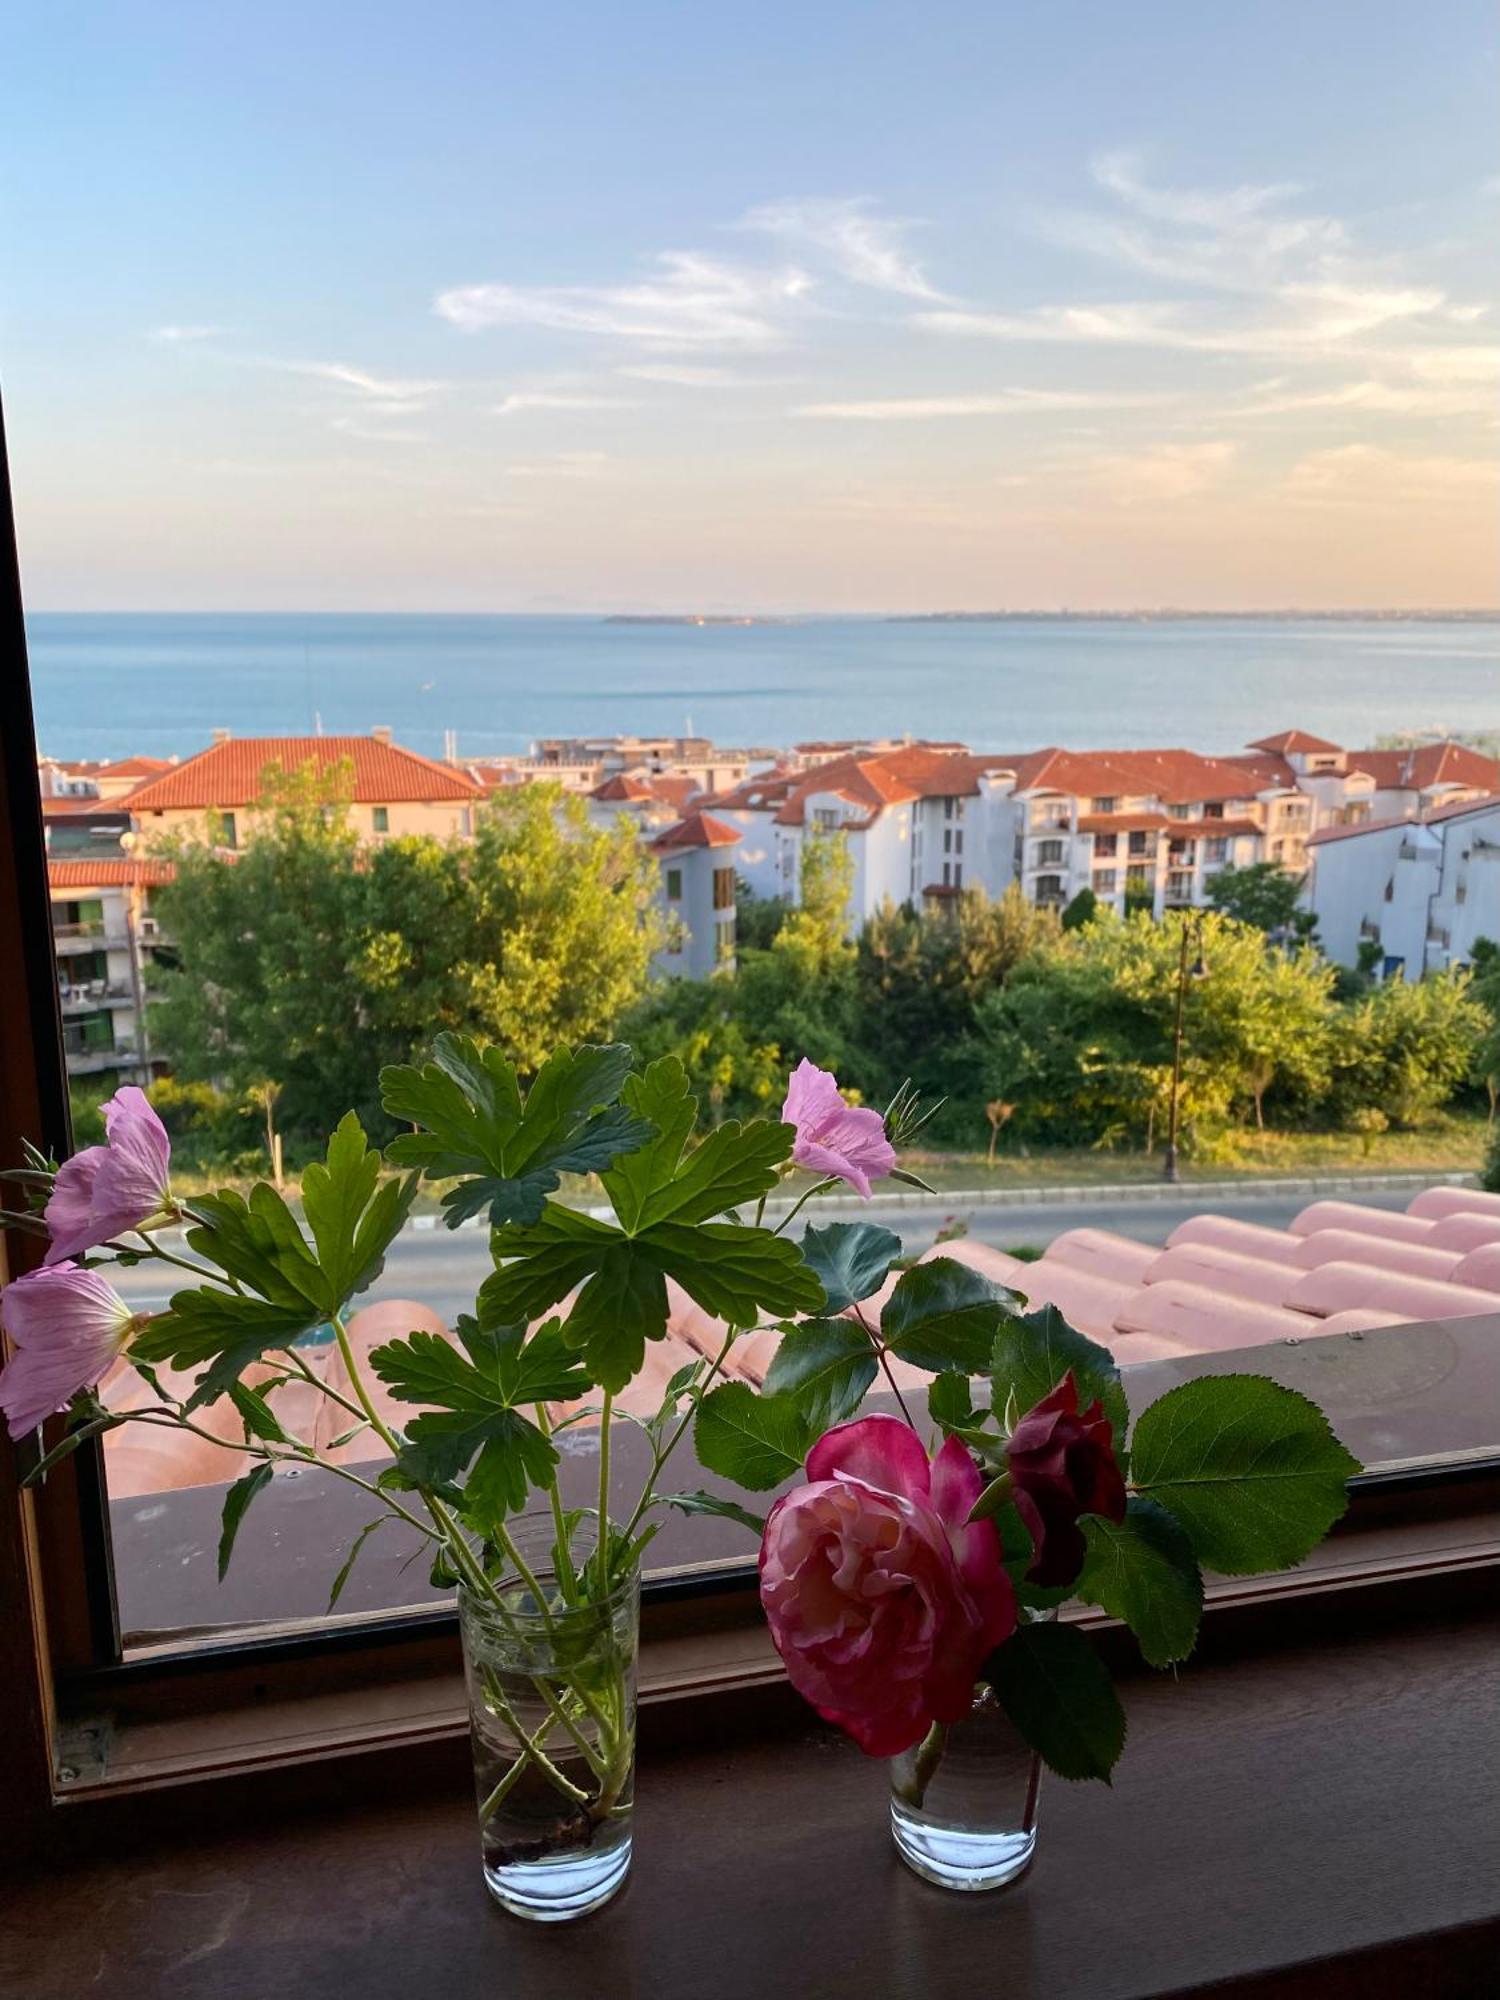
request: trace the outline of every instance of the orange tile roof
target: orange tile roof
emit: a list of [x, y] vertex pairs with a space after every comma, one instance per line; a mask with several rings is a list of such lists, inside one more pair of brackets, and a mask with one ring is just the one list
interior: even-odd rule
[[122, 797], [104, 801], [98, 797], [43, 796], [40, 802], [44, 818], [73, 816], [94, 817], [111, 816], [123, 820], [128, 819], [128, 810]]
[[809, 774], [773, 771], [745, 779], [734, 788], [707, 796], [702, 803], [721, 809], [751, 810], [768, 809], [783, 804], [792, 790], [804, 782]]
[[1304, 731], [1293, 728], [1251, 743], [1248, 748], [1284, 755], [1288, 753], [1339, 752], [1343, 747]]
[[588, 797], [603, 802], [642, 803], [651, 801], [655, 795], [650, 785], [628, 775], [616, 773], [592, 789]]
[[697, 779], [686, 774], [654, 774], [649, 781], [649, 791], [654, 798], [680, 812], [686, 808], [689, 802], [702, 796], [703, 788]]
[[262, 795], [264, 770], [271, 765], [290, 771], [314, 765], [323, 771], [346, 761], [354, 766], [354, 803], [379, 804], [471, 800], [482, 795], [482, 787], [466, 773], [371, 736], [305, 736], [232, 739], [212, 746], [124, 796], [122, 802], [134, 813], [170, 810], [204, 811], [254, 805]]
[[173, 768], [176, 760], [137, 755], [91, 767], [94, 776], [102, 778], [137, 778], [144, 779]]
[[1347, 826], [1335, 826], [1319, 829], [1308, 837], [1308, 846], [1318, 846], [1364, 834], [1395, 828], [1420, 825], [1421, 821], [1413, 814], [1368, 820]]
[[739, 843], [739, 831], [701, 811], [696, 811], [665, 830], [650, 843], [653, 849], [664, 851], [698, 848], [724, 847]]
[[1371, 776], [1380, 790], [1426, 790], [1439, 785], [1463, 785], [1491, 792], [1500, 790], [1500, 762], [1463, 744], [1451, 741], [1390, 750], [1363, 750], [1350, 753], [1351, 766]]
[[1245, 768], [1229, 760], [1209, 757], [1182, 748], [1077, 752], [1049, 748], [1016, 760], [1015, 792], [1050, 791], [1081, 797], [1153, 796], [1167, 803], [1191, 803], [1247, 796]]
[[150, 858], [52, 858], [48, 864], [49, 887], [54, 890], [118, 887], [144, 887], [159, 886], [175, 879], [175, 866], [170, 861]]

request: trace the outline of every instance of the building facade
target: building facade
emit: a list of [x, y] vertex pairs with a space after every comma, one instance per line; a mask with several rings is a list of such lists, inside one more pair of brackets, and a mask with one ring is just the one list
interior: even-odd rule
[[122, 856], [49, 859], [49, 887], [65, 1057], [69, 1077], [112, 1076], [123, 1082], [147, 1084], [162, 1066], [151, 1049], [146, 1012], [152, 972], [159, 954], [170, 954], [171, 945], [151, 907], [151, 892], [173, 877], [169, 862]]
[[734, 853], [740, 837], [734, 828], [706, 812], [694, 811], [655, 836], [650, 844], [659, 866], [660, 903], [667, 934], [652, 967], [659, 976], [701, 979], [715, 973], [735, 970], [737, 904]]
[[1390, 819], [1347, 828], [1328, 828], [1312, 836], [1313, 864], [1310, 898], [1324, 951], [1337, 963], [1354, 966], [1365, 956], [1383, 976], [1419, 977], [1425, 972], [1470, 964], [1478, 939], [1500, 943], [1500, 795], [1435, 808], [1420, 819]]

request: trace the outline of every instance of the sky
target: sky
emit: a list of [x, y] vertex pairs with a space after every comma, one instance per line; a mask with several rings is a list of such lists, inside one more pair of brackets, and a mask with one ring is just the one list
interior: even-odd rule
[[35, 609], [781, 612], [1097, 608], [1461, 607], [1499, 603], [1496, 418], [1500, 388], [1500, 22], [1490, 0], [1266, 0], [1234, 9], [1193, 0], [795, 0], [424, 1], [234, 0], [10, 0], [0, 75], [0, 367], [27, 602]]

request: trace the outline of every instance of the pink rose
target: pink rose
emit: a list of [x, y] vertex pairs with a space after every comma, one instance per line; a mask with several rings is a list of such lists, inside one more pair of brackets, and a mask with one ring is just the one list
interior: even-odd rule
[[867, 1201], [871, 1194], [871, 1181], [889, 1174], [897, 1161], [880, 1113], [872, 1109], [847, 1105], [833, 1075], [804, 1058], [790, 1077], [781, 1119], [797, 1128], [792, 1161], [819, 1174], [846, 1179]]
[[1125, 1518], [1126, 1491], [1113, 1448], [1113, 1430], [1098, 1399], [1080, 1412], [1077, 1384], [1070, 1370], [1059, 1384], [1018, 1422], [1006, 1449], [1014, 1502], [1034, 1542], [1035, 1558], [1027, 1572], [1028, 1580], [1047, 1587], [1071, 1583], [1081, 1570], [1087, 1546], [1077, 1517], [1095, 1513], [1117, 1522]]
[[44, 1215], [53, 1239], [44, 1259], [48, 1265], [57, 1265], [157, 1217], [170, 1208], [170, 1141], [160, 1119], [139, 1087], [125, 1086], [102, 1107], [107, 1143], [80, 1151], [60, 1167]]
[[0, 1322], [17, 1350], [0, 1375], [0, 1410], [5, 1414], [12, 1439], [22, 1438], [69, 1402], [80, 1389], [94, 1386], [107, 1371], [139, 1319], [99, 1272], [64, 1262], [43, 1267], [10, 1282], [0, 1296]]
[[778, 1501], [767, 1519], [760, 1557], [760, 1589], [772, 1636], [794, 1686], [825, 1718], [843, 1728], [872, 1756], [895, 1756], [918, 1742], [934, 1721], [955, 1723], [968, 1714], [980, 1665], [1015, 1629], [1013, 1589], [1001, 1565], [1000, 1541], [992, 1523], [967, 1521], [984, 1481], [963, 1443], [950, 1437], [931, 1461], [912, 1428], [891, 1416], [875, 1415], [838, 1426], [818, 1441], [807, 1459], [809, 1482]]

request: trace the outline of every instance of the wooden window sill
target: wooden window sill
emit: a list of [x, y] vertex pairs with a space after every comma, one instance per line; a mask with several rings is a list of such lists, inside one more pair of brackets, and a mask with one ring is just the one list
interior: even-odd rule
[[645, 1729], [635, 1874], [618, 1902], [571, 1932], [534, 1931], [498, 1914], [483, 1895], [463, 1757], [450, 1743], [391, 1783], [347, 1784], [336, 1809], [249, 1823], [231, 1806], [189, 1845], [122, 1839], [96, 1860], [15, 1883], [0, 1928], [0, 1982], [10, 2000], [48, 2000], [89, 1990], [266, 2000], [336, 1991], [375, 2000], [441, 1989], [447, 2000], [509, 1992], [535, 2000], [596, 1990], [678, 2000], [909, 1994], [931, 2000], [987, 1992], [1061, 2000], [1195, 1993], [1218, 1981], [1240, 1994], [1478, 1994], [1500, 1943], [1500, 1656], [1493, 1613], [1199, 1664], [1178, 1683], [1142, 1675], [1127, 1690], [1132, 1735], [1114, 1788], [1044, 1784], [1039, 1860], [1025, 1881], [996, 1897], [950, 1898], [914, 1879], [895, 1861], [886, 1829], [885, 1773], [779, 1689], [709, 1732]]

